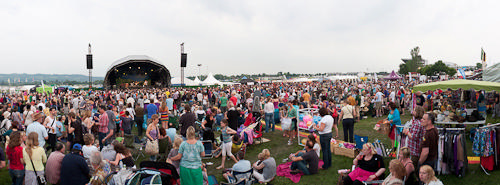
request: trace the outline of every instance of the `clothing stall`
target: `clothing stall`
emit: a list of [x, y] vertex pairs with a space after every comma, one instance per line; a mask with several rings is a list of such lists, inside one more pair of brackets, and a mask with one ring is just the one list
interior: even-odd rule
[[480, 157], [480, 165], [484, 172], [488, 175], [490, 175], [487, 170], [491, 171], [500, 167], [500, 144], [499, 146], [500, 140], [500, 123], [496, 123], [498, 124], [494, 124], [476, 128], [475, 133], [473, 139], [473, 145], [472, 151], [475, 155]]

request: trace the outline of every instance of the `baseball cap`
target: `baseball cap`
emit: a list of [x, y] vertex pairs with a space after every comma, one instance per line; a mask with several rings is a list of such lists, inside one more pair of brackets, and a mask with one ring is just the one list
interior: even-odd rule
[[77, 143], [78, 144], [74, 144], [73, 147], [74, 150], [81, 150], [82, 148], [82, 146], [81, 145]]

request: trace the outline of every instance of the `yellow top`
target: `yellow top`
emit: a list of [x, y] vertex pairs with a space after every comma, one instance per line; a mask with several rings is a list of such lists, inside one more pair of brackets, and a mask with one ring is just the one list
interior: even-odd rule
[[42, 147], [36, 146], [35, 147], [32, 151], [32, 154], [31, 159], [33, 162], [33, 165], [32, 166], [31, 162], [27, 152], [26, 153], [26, 148], [23, 149], [23, 159], [25, 163], [25, 169], [27, 170], [34, 171], [33, 168], [33, 166], [34, 165], [36, 169], [36, 171], [44, 171], [44, 167], [43, 163], [46, 163], [47, 159], [47, 157], [45, 151]]

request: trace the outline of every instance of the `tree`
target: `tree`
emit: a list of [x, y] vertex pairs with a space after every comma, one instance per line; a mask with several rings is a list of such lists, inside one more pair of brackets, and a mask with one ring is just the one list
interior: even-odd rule
[[401, 74], [405, 74], [409, 72], [416, 72], [420, 69], [419, 68], [423, 67], [422, 64], [422, 58], [420, 54], [419, 56], [419, 48], [418, 46], [414, 48], [410, 52], [412, 59], [407, 61], [399, 66], [400, 67], [399, 72]]
[[476, 63], [476, 70], [482, 69], [482, 63]]
[[436, 63], [422, 67], [417, 71], [420, 73], [429, 76], [433, 76], [438, 75], [441, 73], [445, 73], [450, 76], [452, 76], [456, 74], [456, 70], [453, 68], [447, 66], [440, 60], [436, 62]]

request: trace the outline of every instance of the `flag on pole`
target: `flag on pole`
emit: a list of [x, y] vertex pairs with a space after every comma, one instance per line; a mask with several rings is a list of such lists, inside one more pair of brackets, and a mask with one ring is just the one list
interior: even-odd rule
[[43, 91], [45, 91], [44, 83], [42, 79], [41, 82]]
[[481, 50], [481, 61], [485, 62], [486, 60], [486, 55], [482, 47]]

